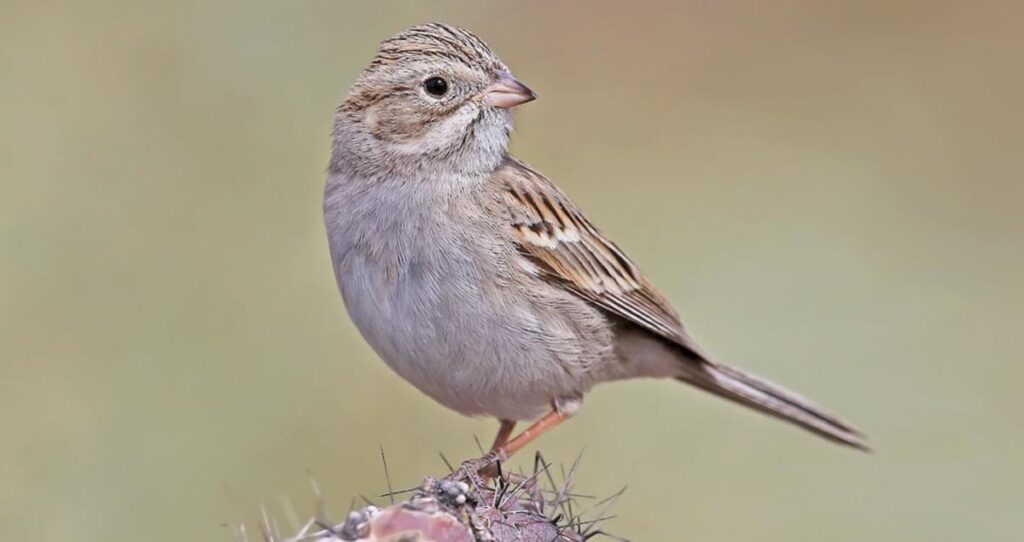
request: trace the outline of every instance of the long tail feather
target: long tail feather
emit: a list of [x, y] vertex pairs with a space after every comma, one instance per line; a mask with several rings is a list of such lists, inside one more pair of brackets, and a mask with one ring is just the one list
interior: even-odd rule
[[830, 440], [865, 451], [871, 450], [863, 434], [811, 402], [783, 388], [725, 365], [691, 358], [687, 372], [677, 379], [714, 394], [791, 423]]

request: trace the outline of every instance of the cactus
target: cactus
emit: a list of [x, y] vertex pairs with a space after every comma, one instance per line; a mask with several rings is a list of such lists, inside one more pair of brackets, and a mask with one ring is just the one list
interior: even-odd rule
[[[572, 484], [580, 462], [578, 457], [568, 471], [560, 470], [561, 482], [557, 484], [550, 465], [537, 453], [532, 474], [503, 472], [501, 463], [488, 456], [466, 462], [442, 478], [426, 477], [418, 488], [400, 493], [407, 499], [382, 507], [370, 505], [350, 512], [344, 522], [336, 523], [324, 517], [311, 518], [296, 535], [281, 536], [274, 521], [264, 512], [261, 528], [265, 542], [520, 542], [582, 542], [599, 535], [622, 541], [598, 528], [607, 512], [624, 490], [591, 506], [591, 512], [579, 514], [580, 500], [591, 498], [572, 493]], [[235, 529], [236, 540], [248, 542], [244, 525]], [[394, 498], [395, 492], [385, 495]]]

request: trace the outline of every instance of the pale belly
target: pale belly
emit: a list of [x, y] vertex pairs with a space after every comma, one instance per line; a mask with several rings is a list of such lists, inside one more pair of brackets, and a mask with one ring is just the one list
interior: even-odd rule
[[[485, 275], [493, 262], [476, 262], [471, 266], [448, 259], [438, 261], [427, 255], [405, 256], [404, 265], [384, 265], [352, 250], [336, 267], [338, 281], [350, 316], [366, 340], [394, 371], [438, 402], [465, 415], [485, 415], [503, 419], [519, 420], [534, 419], [549, 410], [553, 401], [578, 398], [591, 387], [596, 361], [593, 350], [604, 337], [581, 335], [599, 333], [599, 327], [588, 331], [572, 320], [573, 306], [565, 307], [566, 312], [541, 309], [534, 295], [499, 286]], [[592, 311], [580, 302], [578, 310]]]

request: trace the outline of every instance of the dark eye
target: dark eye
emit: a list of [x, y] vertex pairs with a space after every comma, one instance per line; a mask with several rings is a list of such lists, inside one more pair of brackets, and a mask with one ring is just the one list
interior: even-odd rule
[[448, 91], [448, 82], [439, 77], [432, 77], [423, 82], [424, 89], [431, 95], [441, 97]]

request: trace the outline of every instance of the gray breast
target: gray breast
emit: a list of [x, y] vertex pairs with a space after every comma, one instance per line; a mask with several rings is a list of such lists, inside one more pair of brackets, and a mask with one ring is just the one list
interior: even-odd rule
[[580, 395], [592, 386], [595, 369], [610, 357], [611, 339], [604, 317], [576, 297], [524, 271], [524, 263], [502, 225], [503, 219], [485, 190], [464, 190], [448, 198], [396, 197], [397, 190], [361, 190], [345, 185], [326, 194], [325, 215], [337, 279], [349, 313], [364, 337], [392, 369], [432, 398], [461, 413], [524, 420], [543, 414], [554, 399]]

